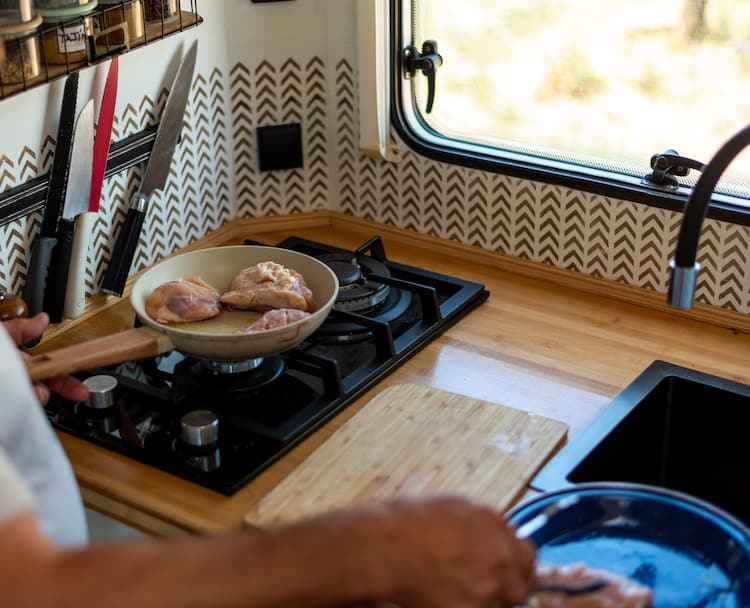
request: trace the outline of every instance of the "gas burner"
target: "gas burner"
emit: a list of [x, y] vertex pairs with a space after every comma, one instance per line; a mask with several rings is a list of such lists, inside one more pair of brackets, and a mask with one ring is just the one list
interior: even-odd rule
[[342, 311], [364, 313], [371, 311], [386, 299], [390, 290], [389, 286], [381, 282], [369, 280], [370, 275], [390, 278], [390, 272], [385, 264], [371, 257], [362, 255], [358, 257], [345, 253], [332, 253], [319, 256], [320, 260], [330, 267], [336, 275], [339, 282], [339, 293], [333, 308]]
[[[373, 331], [360, 323], [328, 317], [313, 336], [318, 344], [338, 344], [353, 343], [370, 340], [373, 335]], [[383, 303], [365, 313], [366, 317], [390, 323], [403, 316], [409, 309], [412, 304], [412, 293], [396, 288], [390, 288]]]
[[282, 356], [267, 357], [238, 362], [222, 362], [187, 359], [175, 367], [175, 374], [186, 380], [185, 386], [190, 386], [204, 393], [220, 393], [225, 396], [232, 394], [242, 395], [250, 391], [257, 390], [274, 382], [285, 372], [285, 365]]
[[260, 357], [242, 361], [221, 361], [201, 360], [201, 364], [205, 369], [214, 374], [234, 374], [241, 373], [256, 369], [262, 365], [264, 358]]

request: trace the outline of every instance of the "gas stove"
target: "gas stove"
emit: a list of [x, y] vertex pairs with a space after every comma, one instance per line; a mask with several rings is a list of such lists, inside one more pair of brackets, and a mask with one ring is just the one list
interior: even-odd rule
[[[210, 362], [187, 357], [177, 351], [88, 372], [80, 376], [89, 386], [92, 395], [87, 403], [72, 403], [56, 396], [46, 408], [53, 427], [225, 495], [232, 495], [255, 476], [489, 296], [483, 285], [389, 261], [380, 237], [374, 237], [353, 252], [293, 236], [275, 245], [319, 258], [335, 271], [341, 288], [333, 309], [321, 326], [300, 345], [277, 356], [238, 362]], [[266, 244], [246, 240], [251, 245]]]

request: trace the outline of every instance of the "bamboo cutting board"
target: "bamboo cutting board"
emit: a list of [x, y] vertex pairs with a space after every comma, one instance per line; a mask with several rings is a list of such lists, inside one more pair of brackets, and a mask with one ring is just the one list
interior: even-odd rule
[[525, 488], [529, 480], [564, 439], [568, 428], [564, 423], [500, 405], [423, 386], [406, 384], [390, 387], [377, 395], [339, 429], [250, 511], [245, 516], [245, 524], [258, 527], [299, 519], [329, 510], [397, 496], [415, 496], [447, 492], [467, 496], [504, 511]]

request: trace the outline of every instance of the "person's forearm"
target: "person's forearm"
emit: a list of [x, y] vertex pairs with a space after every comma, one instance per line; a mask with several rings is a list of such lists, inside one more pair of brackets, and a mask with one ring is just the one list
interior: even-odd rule
[[194, 607], [228, 608], [236, 606], [259, 608], [284, 606], [305, 607], [353, 604], [380, 596], [386, 582], [376, 577], [371, 564], [376, 558], [368, 550], [366, 536], [355, 518], [344, 515], [319, 521], [314, 525], [301, 524], [278, 531], [222, 538], [173, 541], [129, 542], [96, 546], [81, 551], [63, 551], [30, 572], [26, 585], [16, 585], [15, 589], [27, 595], [18, 599], [36, 607], [53, 605], [57, 608], [68, 606], [145, 608]]
[[88, 607], [125, 608], [219, 608], [250, 607], [254, 608], [346, 606], [381, 600], [422, 608], [477, 608], [481, 606], [522, 605], [531, 593], [535, 553], [532, 546], [517, 537], [495, 510], [454, 497], [435, 497], [430, 500], [405, 500], [329, 515], [280, 529], [223, 538], [141, 542], [104, 545], [76, 551], [56, 549], [45, 539], [31, 510], [0, 526], [0, 587], [3, 591], [3, 605], [42, 608]]

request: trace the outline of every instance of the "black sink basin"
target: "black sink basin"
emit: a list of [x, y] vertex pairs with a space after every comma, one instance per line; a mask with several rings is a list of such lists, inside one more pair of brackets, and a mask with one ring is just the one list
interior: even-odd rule
[[655, 361], [610, 403], [596, 419], [547, 463], [531, 481], [532, 488], [546, 491], [590, 481], [618, 481], [642, 483], [681, 491], [706, 500], [734, 515], [745, 523], [750, 523], [750, 386], [661, 361]]

